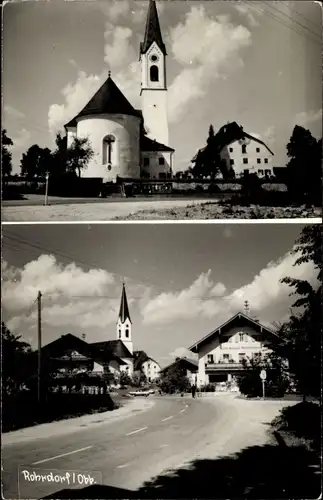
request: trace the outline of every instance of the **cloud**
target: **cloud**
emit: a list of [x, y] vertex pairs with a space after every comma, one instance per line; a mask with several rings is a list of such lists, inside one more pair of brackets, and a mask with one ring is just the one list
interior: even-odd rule
[[[203, 6], [190, 8], [184, 22], [170, 29], [170, 44], [169, 51], [179, 66], [179, 71], [169, 88], [168, 97], [169, 121], [174, 122], [182, 118], [187, 106], [206, 93], [210, 84], [218, 78], [224, 78], [244, 65], [239, 52], [251, 44], [251, 33], [244, 27], [231, 24], [228, 16], [220, 16], [214, 20], [208, 17]], [[53, 133], [58, 131], [82, 109], [107, 77], [108, 70], [112, 70], [112, 78], [135, 108], [140, 105], [140, 87], [141, 71], [137, 50], [137, 41], [133, 30], [123, 24], [129, 21], [129, 12], [131, 12], [132, 25], [140, 22], [143, 26], [147, 10], [147, 3], [142, 1], [140, 5], [125, 0], [102, 4], [97, 2], [106, 18], [104, 36], [104, 58], [105, 66], [99, 75], [88, 75], [82, 71], [78, 73], [76, 81], [65, 86], [61, 92], [64, 98], [63, 104], [52, 104], [49, 109], [48, 116], [49, 129]], [[158, 3], [159, 15], [164, 8], [162, 3]]]
[[102, 71], [99, 75], [89, 74], [83, 71], [78, 71], [76, 80], [73, 84], [69, 82], [61, 91], [64, 99], [64, 104], [52, 104], [49, 109], [48, 114], [48, 122], [50, 133], [54, 135], [63, 128], [64, 124], [76, 116], [87, 103], [108, 77], [108, 71], [111, 70], [113, 79], [127, 98], [135, 107], [139, 102], [140, 76], [140, 64], [132, 43], [133, 31], [128, 27], [119, 25], [115, 25], [119, 18], [125, 15], [129, 6], [129, 2], [122, 0], [104, 4], [97, 2], [107, 19], [105, 23], [104, 38], [104, 59], [105, 65]]
[[171, 50], [174, 58], [182, 67], [169, 88], [168, 96], [169, 106], [169, 118], [171, 122], [177, 121], [183, 114], [187, 106], [207, 92], [209, 85], [217, 79], [223, 78], [245, 65], [240, 55], [241, 50], [251, 44], [251, 34], [248, 29], [240, 25], [236, 26], [231, 23], [229, 16], [219, 16], [215, 19], [209, 18], [203, 6], [193, 6], [186, 15], [185, 21], [170, 29]]
[[[116, 289], [114, 275], [104, 270], [98, 269], [83, 270], [74, 263], [66, 265], [59, 263], [53, 255], [42, 255], [36, 260], [30, 261], [22, 269], [11, 268], [7, 263], [3, 264], [2, 302], [4, 309], [10, 317], [8, 324], [9, 328], [17, 327], [24, 322], [35, 325], [36, 317], [36, 308], [32, 306], [40, 289], [43, 295], [42, 308], [42, 318], [44, 325], [61, 326], [73, 325], [80, 328], [103, 327], [116, 320], [116, 312], [120, 300], [119, 296], [119, 285]], [[106, 295], [113, 296], [107, 300]]]
[[271, 262], [255, 276], [251, 282], [227, 294], [224, 284], [216, 283], [212, 280], [210, 270], [206, 273], [202, 273], [188, 288], [176, 293], [172, 292], [159, 294], [144, 304], [141, 311], [144, 323], [149, 324], [165, 324], [180, 320], [188, 320], [196, 317], [205, 318], [215, 318], [219, 324], [243, 309], [244, 300], [248, 300], [251, 306], [252, 314], [260, 315], [262, 320], [270, 323], [274, 321], [283, 319], [289, 313], [289, 308], [295, 299], [289, 295], [292, 289], [279, 281], [285, 276], [290, 276], [301, 279], [305, 279], [315, 285], [317, 272], [311, 262], [298, 266], [294, 266], [296, 256], [289, 253], [277, 261]]
[[320, 110], [316, 110], [304, 111], [297, 114], [296, 117], [297, 124], [302, 126], [311, 124], [315, 122], [322, 121], [322, 109], [318, 109]]
[[12, 137], [13, 144], [13, 149], [18, 149], [18, 150], [26, 147], [30, 141], [31, 137], [31, 134], [27, 129], [23, 128], [18, 132], [16, 136]]
[[184, 347], [178, 347], [172, 352], [168, 355], [176, 359], [177, 357], [182, 358], [186, 357], [187, 359], [195, 361], [198, 361], [198, 355], [196, 354], [191, 352], [188, 348]]
[[238, 4], [239, 5], [234, 5], [234, 8], [244, 17], [245, 17], [250, 27], [258, 27], [260, 24], [257, 18], [261, 17], [263, 13], [261, 10], [251, 10], [250, 6], [245, 4], [241, 4], [237, 2]]
[[266, 141], [273, 142], [275, 141], [275, 137], [276, 129], [274, 125], [270, 125], [264, 132], [263, 135], [263, 139]]
[[11, 118], [15, 120], [21, 119], [26, 117], [25, 116], [24, 113], [21, 112], [12, 106], [10, 105], [5, 105], [3, 109], [4, 113], [4, 119], [9, 119]]

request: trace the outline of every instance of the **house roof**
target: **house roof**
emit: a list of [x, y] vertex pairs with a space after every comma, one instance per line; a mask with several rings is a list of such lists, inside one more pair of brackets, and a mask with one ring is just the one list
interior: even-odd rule
[[167, 55], [166, 48], [163, 42], [159, 21], [157, 9], [156, 5], [155, 0], [149, 0], [149, 4], [147, 16], [144, 40], [140, 45], [140, 53], [142, 54], [146, 53], [153, 42], [157, 42], [156, 43], [164, 55]]
[[90, 344], [72, 334], [69, 333], [64, 335], [52, 342], [42, 347], [42, 356], [44, 356], [53, 359], [64, 359], [66, 351], [72, 349], [80, 353], [80, 355], [76, 361], [83, 361], [92, 360], [101, 363], [108, 362], [113, 360], [117, 361], [120, 365], [127, 364], [112, 350], [101, 350], [96, 348], [95, 344]]
[[263, 331], [278, 338], [280, 338], [279, 336], [267, 327], [266, 327], [259, 322], [253, 319], [241, 312], [239, 312], [222, 324], [214, 330], [198, 341], [189, 347], [189, 350], [193, 351], [198, 349], [200, 345], [207, 343], [207, 341], [213, 337], [218, 335], [222, 332], [227, 330], [235, 325], [248, 324], [258, 329], [262, 332]]
[[264, 142], [257, 138], [249, 134], [243, 130], [243, 127], [239, 126], [235, 121], [221, 127], [214, 137], [209, 140], [208, 145], [198, 151], [195, 155], [191, 161], [194, 162], [196, 161], [198, 154], [204, 152], [207, 148], [211, 147], [215, 147], [219, 152], [225, 147], [238, 140], [242, 140], [247, 138], [256, 142], [264, 146], [268, 150], [271, 155], [275, 155], [270, 149]]
[[92, 347], [96, 349], [100, 352], [104, 352], [111, 353], [115, 356], [119, 358], [133, 358], [133, 356], [122, 341], [119, 339], [115, 339], [117, 340], [111, 340], [99, 342], [97, 342], [90, 344], [91, 346]]
[[141, 367], [143, 363], [149, 359], [148, 355], [144, 352], [146, 351], [138, 350], [140, 351], [134, 351], [134, 371], [140, 370]]
[[141, 142], [140, 147], [141, 151], [146, 151], [146, 152], [150, 151], [153, 152], [160, 151], [168, 152], [172, 152], [176, 151], [172, 148], [156, 141], [151, 139], [148, 137], [142, 134], [141, 138]]
[[161, 372], [164, 372], [168, 370], [172, 367], [178, 364], [182, 365], [186, 367], [191, 370], [193, 369], [196, 370], [198, 369], [198, 362], [196, 362], [185, 357], [184, 358], [180, 358], [176, 360], [162, 369], [161, 368]]
[[87, 116], [105, 114], [121, 114], [135, 116], [141, 118], [142, 115], [136, 111], [121, 91], [114, 82], [110, 75], [104, 83], [80, 112], [78, 115], [65, 125], [65, 128], [76, 126], [77, 119], [83, 116]]

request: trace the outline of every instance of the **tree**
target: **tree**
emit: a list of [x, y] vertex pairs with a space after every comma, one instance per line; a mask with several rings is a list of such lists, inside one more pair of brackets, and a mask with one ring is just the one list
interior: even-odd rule
[[1, 164], [2, 174], [2, 179], [6, 178], [10, 176], [12, 171], [12, 154], [10, 148], [11, 147], [13, 146], [13, 142], [11, 138], [7, 135], [7, 132], [4, 128], [2, 131], [2, 160]]
[[209, 133], [207, 141], [208, 143], [210, 139], [215, 136], [214, 128], [212, 124], [211, 124], [209, 128]]
[[36, 177], [44, 177], [46, 173], [52, 171], [52, 165], [53, 159], [52, 154], [49, 148], [42, 148], [35, 144], [30, 147], [27, 152], [22, 155], [20, 166], [21, 170], [21, 175], [28, 179], [32, 179]]
[[160, 380], [160, 388], [165, 392], [169, 393], [173, 393], [177, 390], [183, 392], [189, 390], [190, 386], [190, 383], [186, 374], [186, 369], [181, 364], [179, 359], [177, 358], [174, 364], [169, 367], [169, 369], [162, 373]]
[[24, 387], [29, 377], [32, 376], [33, 367], [32, 360], [32, 353], [31, 346], [27, 343], [21, 340], [21, 336], [16, 336], [10, 332], [3, 321], [2, 323], [1, 335], [2, 351], [2, 391], [3, 395], [8, 396], [18, 394]]
[[307, 395], [319, 396], [321, 387], [321, 343], [322, 289], [322, 271], [321, 267], [322, 257], [322, 231], [320, 225], [313, 225], [304, 228], [292, 252], [299, 255], [295, 262], [295, 266], [311, 261], [317, 271], [318, 286], [312, 286], [308, 281], [289, 277], [285, 277], [281, 281], [295, 290], [290, 294], [299, 296], [292, 307], [299, 310], [296, 314], [292, 314], [289, 321], [282, 325], [279, 332], [282, 341], [272, 348], [278, 355], [287, 358], [296, 383], [305, 400]]
[[322, 168], [322, 138], [318, 141], [313, 137], [310, 131], [300, 126], [295, 125], [290, 141], [287, 145], [287, 154], [290, 159], [287, 165], [288, 183], [288, 189], [292, 196], [298, 201], [321, 202]]
[[66, 168], [67, 172], [76, 173], [77, 171], [78, 177], [81, 177], [81, 171], [87, 168], [89, 162], [94, 156], [94, 151], [90, 143], [88, 138], [80, 138], [74, 137], [73, 141], [71, 145], [67, 150], [66, 163]]
[[251, 397], [258, 397], [262, 396], [262, 382], [260, 376], [261, 370], [265, 369], [267, 374], [265, 390], [266, 396], [273, 397], [282, 397], [290, 385], [288, 376], [286, 371], [286, 367], [281, 358], [279, 358], [274, 354], [269, 354], [263, 357], [259, 355], [249, 359], [243, 359], [242, 363], [244, 370], [243, 374], [238, 377], [238, 381], [239, 389], [241, 393]]
[[128, 373], [122, 371], [120, 374], [119, 382], [122, 387], [128, 386], [132, 384], [132, 380]]

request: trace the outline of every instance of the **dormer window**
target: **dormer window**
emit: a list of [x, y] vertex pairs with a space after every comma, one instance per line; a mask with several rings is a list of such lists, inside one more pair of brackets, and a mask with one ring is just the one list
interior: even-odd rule
[[150, 80], [153, 82], [158, 82], [159, 80], [159, 70], [157, 66], [156, 65], [152, 65], [150, 68]]

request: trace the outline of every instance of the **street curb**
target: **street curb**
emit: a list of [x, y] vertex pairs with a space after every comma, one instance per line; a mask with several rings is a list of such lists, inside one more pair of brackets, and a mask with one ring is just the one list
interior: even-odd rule
[[12, 431], [6, 433], [2, 433], [2, 446], [8, 446], [24, 442], [32, 441], [40, 439], [47, 439], [48, 437], [59, 436], [70, 434], [84, 430], [95, 424], [96, 427], [121, 419], [128, 418], [136, 414], [146, 411], [155, 405], [154, 401], [145, 399], [142, 406], [143, 401], [139, 399], [131, 400], [124, 406], [115, 410], [94, 414], [89, 414], [78, 417], [45, 423]]

